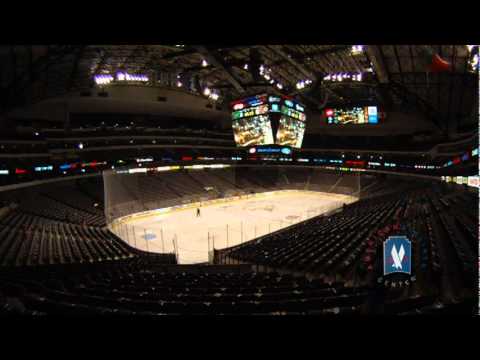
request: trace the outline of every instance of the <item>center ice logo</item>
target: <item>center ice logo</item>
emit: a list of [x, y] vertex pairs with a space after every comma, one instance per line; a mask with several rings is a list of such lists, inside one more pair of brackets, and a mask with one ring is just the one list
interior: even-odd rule
[[383, 251], [384, 275], [387, 275], [395, 273], [400, 273], [411, 274], [411, 243], [406, 236], [391, 236], [384, 242]]
[[145, 238], [143, 239], [149, 241], [151, 240], [155, 240], [156, 239], [156, 235], [153, 233], [146, 233], [141, 237]]

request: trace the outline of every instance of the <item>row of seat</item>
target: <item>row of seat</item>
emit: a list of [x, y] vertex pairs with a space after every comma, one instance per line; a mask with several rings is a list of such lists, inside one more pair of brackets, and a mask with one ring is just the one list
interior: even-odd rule
[[133, 252], [126, 244], [111, 233], [107, 229], [82, 225], [77, 225], [53, 221], [15, 211], [0, 221], [0, 266], [30, 266], [50, 264], [81, 263], [87, 262], [116, 260], [133, 256]]
[[469, 274], [475, 272], [477, 261], [476, 257], [473, 254], [465, 245], [460, 239], [454, 228], [451, 223], [451, 218], [444, 214], [440, 214], [439, 217], [444, 229], [448, 235], [448, 237], [455, 250], [462, 269], [464, 272]]
[[432, 271], [435, 273], [441, 273], [442, 267], [440, 260], [438, 238], [434, 233], [433, 229], [432, 220], [431, 216], [425, 216], [425, 225], [427, 233], [426, 235], [427, 239], [423, 248], [422, 249], [422, 254], [427, 253], [428, 255], [426, 261], [430, 261]]
[[284, 268], [312, 272], [329, 272], [344, 271], [357, 261], [368, 245], [369, 237], [374, 230], [380, 227], [385, 219], [390, 219], [401, 204], [399, 200], [391, 199], [390, 201], [380, 202], [370, 202], [351, 205], [343, 212], [326, 218], [321, 217], [309, 220], [301, 224], [251, 242], [228, 249], [222, 256], [277, 268]]
[[[58, 221], [96, 226], [105, 226], [105, 216], [100, 212], [93, 213], [79, 208], [80, 207], [75, 208], [64, 203], [64, 201], [59, 201], [35, 192], [32, 192], [19, 199], [19, 206], [22, 211], [29, 214], [50, 218]], [[59, 193], [58, 197], [65, 198], [69, 197], [71, 192], [66, 192], [61, 195]]]
[[213, 273], [198, 271], [194, 273], [161, 271], [150, 265], [141, 265], [133, 259], [128, 262], [114, 265], [105, 264], [74, 270], [65, 268], [61, 271], [46, 271], [0, 275], [0, 300], [2, 295], [4, 299], [3, 310], [10, 313], [78, 315], [91, 314], [159, 315], [211, 314], [326, 314], [361, 313], [371, 289], [345, 287], [343, 283], [328, 283], [318, 279], [314, 280], [275, 273]]

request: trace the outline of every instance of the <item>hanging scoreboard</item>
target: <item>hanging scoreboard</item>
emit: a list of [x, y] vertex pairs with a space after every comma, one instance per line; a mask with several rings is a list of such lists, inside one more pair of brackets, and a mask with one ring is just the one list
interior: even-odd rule
[[305, 107], [294, 100], [284, 96], [263, 94], [244, 99], [238, 100], [231, 103], [232, 113], [232, 125], [235, 141], [238, 146], [279, 145], [300, 148], [303, 140], [306, 122]]

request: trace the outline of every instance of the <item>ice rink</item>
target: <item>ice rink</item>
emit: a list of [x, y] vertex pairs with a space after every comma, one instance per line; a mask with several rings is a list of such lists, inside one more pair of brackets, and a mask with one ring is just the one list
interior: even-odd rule
[[[204, 262], [208, 261], [208, 252], [214, 249], [220, 249], [238, 244], [294, 224], [312, 217], [332, 210], [357, 200], [353, 196], [306, 191], [290, 191], [286, 190], [254, 195], [250, 198], [217, 200], [190, 205], [190, 207], [178, 209], [166, 209], [140, 214], [123, 219], [118, 222], [114, 232], [126, 241], [137, 248], [154, 252], [172, 252], [176, 249], [179, 263], [188, 264]], [[198, 218], [196, 212], [199, 205], [201, 214]]]

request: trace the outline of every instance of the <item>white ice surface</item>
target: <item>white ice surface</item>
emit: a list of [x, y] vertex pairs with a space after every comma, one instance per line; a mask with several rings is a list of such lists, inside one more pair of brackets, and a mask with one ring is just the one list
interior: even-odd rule
[[117, 232], [122, 238], [137, 248], [154, 252], [173, 251], [173, 239], [176, 238], [178, 249], [178, 262], [184, 264], [200, 263], [208, 261], [208, 251], [214, 248], [219, 249], [238, 244], [280, 229], [339, 207], [344, 203], [349, 203], [357, 199], [348, 196], [316, 192], [306, 191], [293, 193], [289, 192], [277, 192], [265, 197], [235, 200], [230, 202], [217, 204], [202, 204], [201, 209], [201, 217], [196, 217], [196, 209], [179, 210], [165, 214], [154, 214], [150, 216], [127, 221], [130, 231], [127, 238], [124, 232]]

